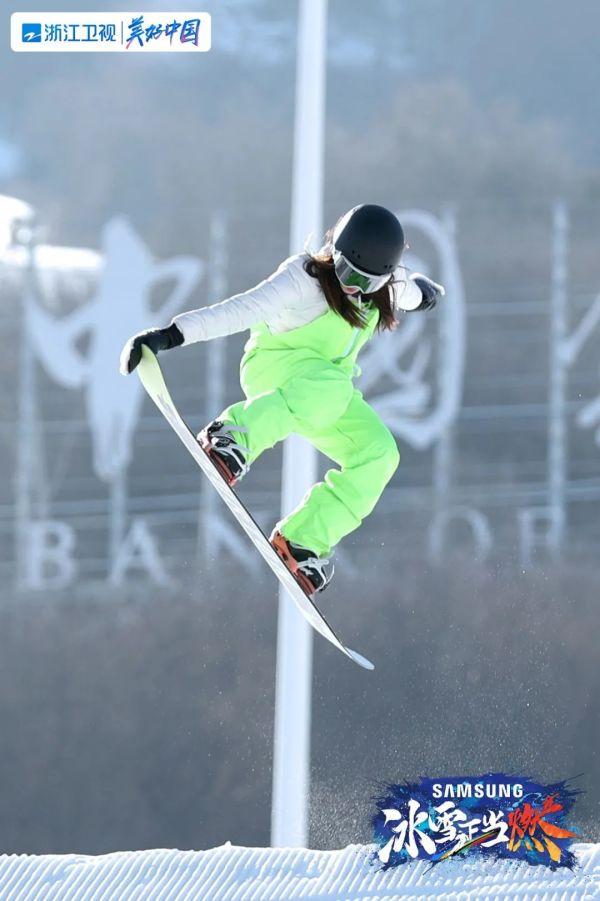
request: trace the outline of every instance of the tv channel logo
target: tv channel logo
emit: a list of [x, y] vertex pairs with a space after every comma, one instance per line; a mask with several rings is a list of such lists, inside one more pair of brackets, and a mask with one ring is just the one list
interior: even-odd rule
[[42, 37], [42, 28], [41, 23], [22, 23], [22, 41], [25, 43], [41, 43]]

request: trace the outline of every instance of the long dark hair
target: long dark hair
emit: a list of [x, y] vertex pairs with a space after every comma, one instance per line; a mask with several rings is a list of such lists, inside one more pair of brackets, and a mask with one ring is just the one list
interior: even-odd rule
[[[304, 265], [305, 271], [312, 277], [317, 279], [324, 294], [328, 305], [332, 309], [353, 327], [364, 328], [367, 323], [366, 317], [355, 305], [349, 296], [344, 293], [335, 275], [332, 251], [332, 243], [333, 229], [329, 229], [325, 237], [325, 245], [318, 253], [310, 254]], [[393, 330], [397, 324], [393, 311], [391, 299], [392, 283], [391, 281], [376, 292], [363, 295], [363, 299], [369, 302], [379, 310], [378, 330]]]

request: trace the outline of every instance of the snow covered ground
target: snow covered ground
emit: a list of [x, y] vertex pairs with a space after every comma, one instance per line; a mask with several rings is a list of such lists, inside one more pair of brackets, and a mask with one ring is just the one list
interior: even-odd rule
[[353, 845], [338, 851], [234, 847], [228, 844], [206, 851], [153, 850], [115, 853], [95, 857], [80, 855], [0, 855], [0, 898], [4, 901], [60, 899], [111, 899], [144, 899], [187, 899], [191, 901], [283, 901], [287, 899], [318, 899], [322, 901], [342, 901], [439, 897], [446, 899], [517, 899], [525, 901], [557, 901], [600, 898], [600, 845], [582, 844], [574, 846], [581, 866], [573, 872], [563, 869], [553, 872], [546, 868], [517, 863], [479, 862], [470, 859], [443, 862], [432, 869], [429, 864], [415, 863], [384, 872], [373, 867], [368, 863], [369, 846]]

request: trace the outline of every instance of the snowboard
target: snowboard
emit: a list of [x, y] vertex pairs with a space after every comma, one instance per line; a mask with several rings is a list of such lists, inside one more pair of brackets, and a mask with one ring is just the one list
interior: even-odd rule
[[144, 388], [213, 486], [276, 576], [309, 624], [340, 651], [364, 669], [373, 670], [375, 666], [363, 656], [345, 646], [314, 603], [299, 584], [280, 558], [264, 533], [234, 491], [227, 483], [198, 443], [194, 435], [179, 413], [169, 393], [159, 364], [154, 353], [143, 345], [141, 360], [136, 370]]

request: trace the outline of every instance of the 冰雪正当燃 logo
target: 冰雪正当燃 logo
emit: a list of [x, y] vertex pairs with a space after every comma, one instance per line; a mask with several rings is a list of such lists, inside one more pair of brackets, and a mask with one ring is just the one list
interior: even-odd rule
[[492, 856], [548, 866], [552, 868], [571, 867], [575, 864], [575, 855], [569, 850], [571, 841], [578, 836], [566, 822], [579, 791], [569, 787], [566, 781], [545, 785], [520, 776], [489, 773], [478, 777], [422, 778], [415, 783], [389, 784], [374, 799], [378, 810], [372, 820], [374, 840], [377, 847], [373, 860], [388, 868], [419, 859], [437, 863], [458, 855], [475, 854]]

